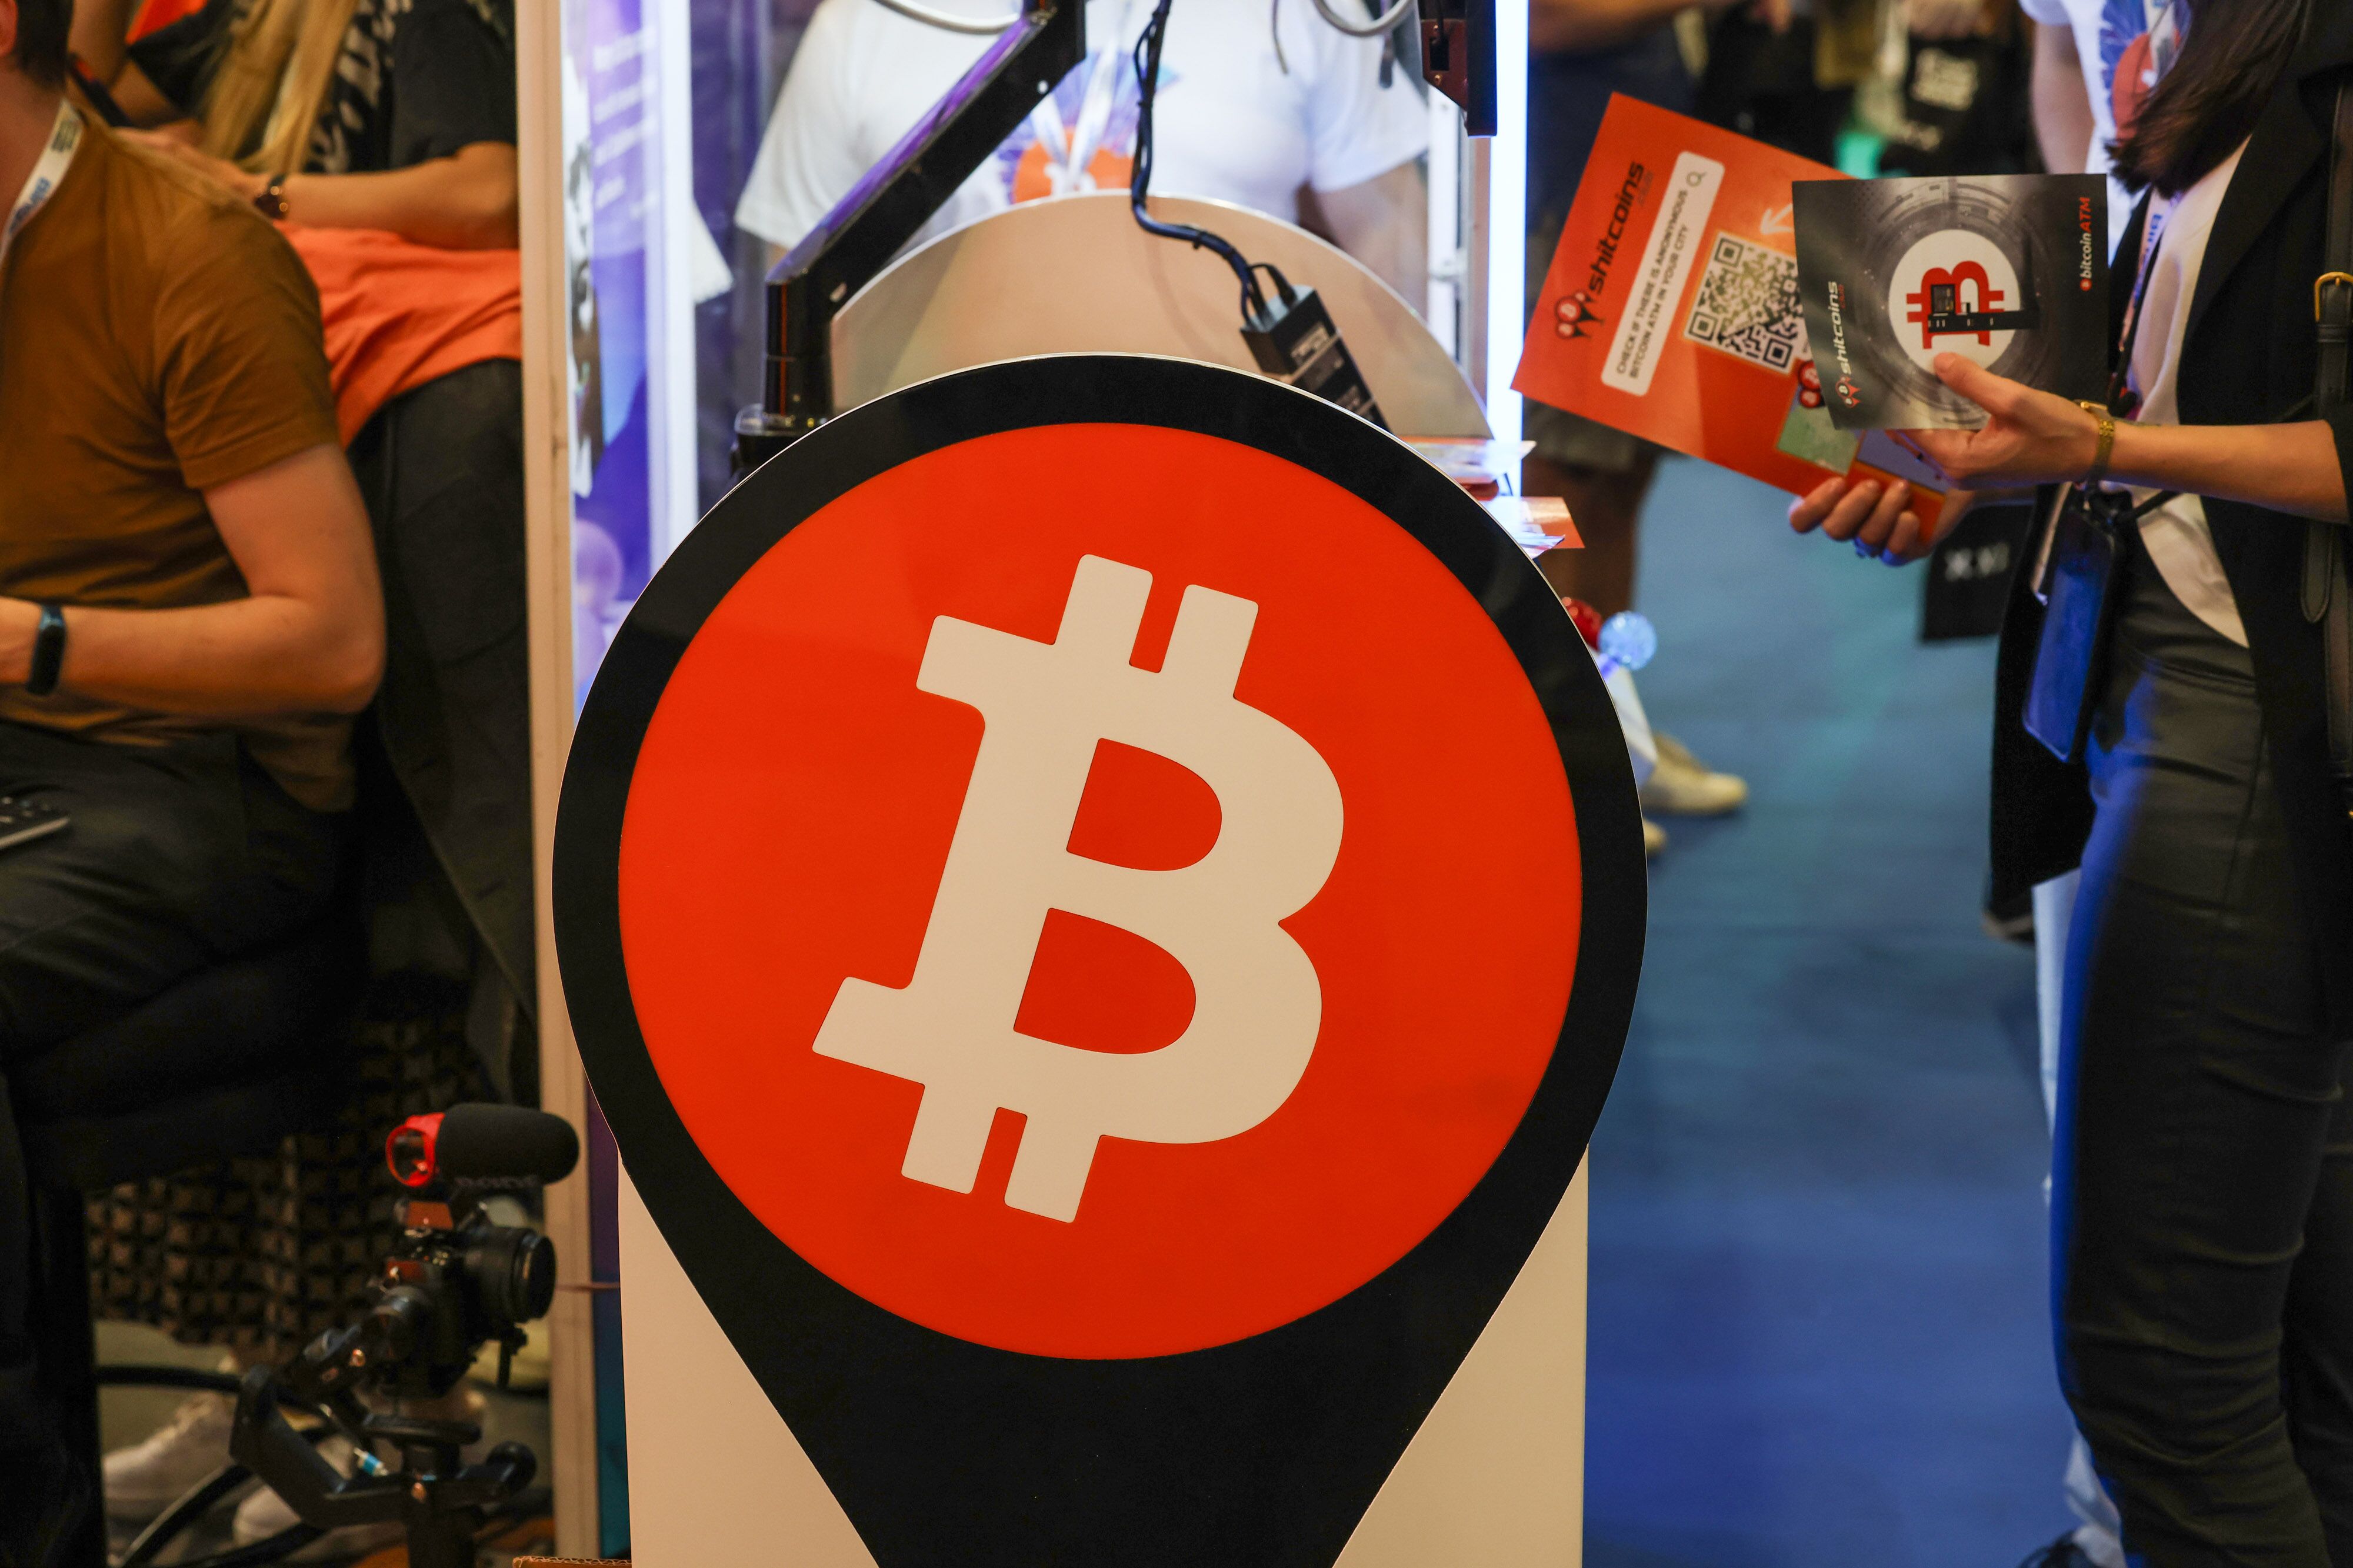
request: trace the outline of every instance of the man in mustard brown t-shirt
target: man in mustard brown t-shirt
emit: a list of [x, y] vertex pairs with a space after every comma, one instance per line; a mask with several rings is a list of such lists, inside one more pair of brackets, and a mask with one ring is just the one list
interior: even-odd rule
[[[314, 290], [294, 255], [260, 215], [87, 121], [61, 99], [71, 0], [0, 0], [0, 794], [60, 807], [72, 818], [65, 831], [0, 852], [0, 1092], [16, 1068], [201, 970], [289, 937], [320, 916], [335, 879], [352, 790], [348, 718], [372, 697], [384, 655], [381, 598], [364, 510], [338, 443]], [[0, 1564], [37, 1564], [95, 1495], [96, 1478], [76, 1474], [37, 1394], [26, 1291], [31, 1267], [26, 1173], [13, 1110], [0, 1117]]]

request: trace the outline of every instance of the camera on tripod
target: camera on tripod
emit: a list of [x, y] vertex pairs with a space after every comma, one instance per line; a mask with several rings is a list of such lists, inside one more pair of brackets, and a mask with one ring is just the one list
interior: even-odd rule
[[[543, 1169], [569, 1170], [577, 1153], [570, 1126], [539, 1112], [485, 1106], [409, 1119], [388, 1137], [385, 1156], [395, 1177], [417, 1194], [406, 1203], [401, 1238], [386, 1263], [381, 1298], [355, 1330], [377, 1387], [400, 1396], [430, 1397], [444, 1394], [464, 1375], [482, 1345], [495, 1342], [501, 1346], [498, 1384], [505, 1387], [513, 1354], [525, 1342], [524, 1325], [548, 1311], [555, 1288], [555, 1254], [548, 1238], [525, 1226], [497, 1225], [480, 1205], [497, 1189], [546, 1181]], [[488, 1167], [521, 1173], [494, 1177]], [[459, 1119], [454, 1135], [448, 1131], [448, 1117]]]
[[[486, 1197], [561, 1180], [577, 1162], [577, 1138], [560, 1118], [520, 1108], [470, 1104], [404, 1122], [387, 1140], [386, 1163], [406, 1188], [401, 1236], [385, 1267], [374, 1305], [356, 1323], [320, 1335], [285, 1367], [253, 1369], [240, 1384], [230, 1443], [232, 1458], [274, 1489], [311, 1532], [396, 1520], [406, 1528], [412, 1568], [473, 1568], [475, 1538], [491, 1514], [512, 1500], [534, 1479], [537, 1460], [522, 1444], [501, 1443], [479, 1463], [464, 1464], [461, 1450], [481, 1437], [474, 1423], [372, 1413], [359, 1400], [363, 1389], [403, 1398], [435, 1397], [454, 1388], [487, 1343], [500, 1343], [501, 1385], [529, 1322], [547, 1311], [556, 1285], [553, 1244], [528, 1226], [500, 1225], [482, 1206]], [[315, 1450], [316, 1440], [332, 1431], [349, 1437], [359, 1458], [357, 1474], [343, 1477]], [[324, 1422], [305, 1432], [288, 1419], [289, 1408], [304, 1410]], [[378, 1443], [398, 1448], [396, 1469], [375, 1455]]]

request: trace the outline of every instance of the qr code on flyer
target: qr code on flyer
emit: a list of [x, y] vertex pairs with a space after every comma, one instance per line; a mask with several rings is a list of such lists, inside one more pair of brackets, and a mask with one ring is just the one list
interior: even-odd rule
[[1718, 234], [1704, 271], [1683, 333], [1688, 339], [1773, 371], [1785, 372], [1800, 357], [1805, 337], [1796, 261], [1787, 255], [1728, 234]]

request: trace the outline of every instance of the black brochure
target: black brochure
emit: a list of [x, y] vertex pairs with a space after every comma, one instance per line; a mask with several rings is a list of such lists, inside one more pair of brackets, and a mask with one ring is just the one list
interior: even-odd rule
[[2105, 181], [2093, 175], [1992, 175], [1797, 182], [1793, 186], [1796, 251], [1803, 311], [1828, 412], [1840, 429], [1971, 428], [1984, 423], [1980, 408], [1943, 385], [1933, 374], [1936, 355], [1956, 352], [2000, 374], [2071, 399], [2100, 398], [2107, 382], [2107, 281]]

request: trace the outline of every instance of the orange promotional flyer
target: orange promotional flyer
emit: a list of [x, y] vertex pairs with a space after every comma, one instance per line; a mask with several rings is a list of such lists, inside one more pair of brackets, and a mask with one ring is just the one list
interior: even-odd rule
[[1934, 528], [1943, 481], [1884, 431], [1838, 430], [1825, 406], [1800, 305], [1791, 188], [1794, 182], [1841, 178], [1835, 170], [1633, 99], [1613, 96], [1540, 295], [1514, 384], [1525, 395], [1801, 495], [1832, 474], [1908, 480], [1920, 489], [1914, 509]]

